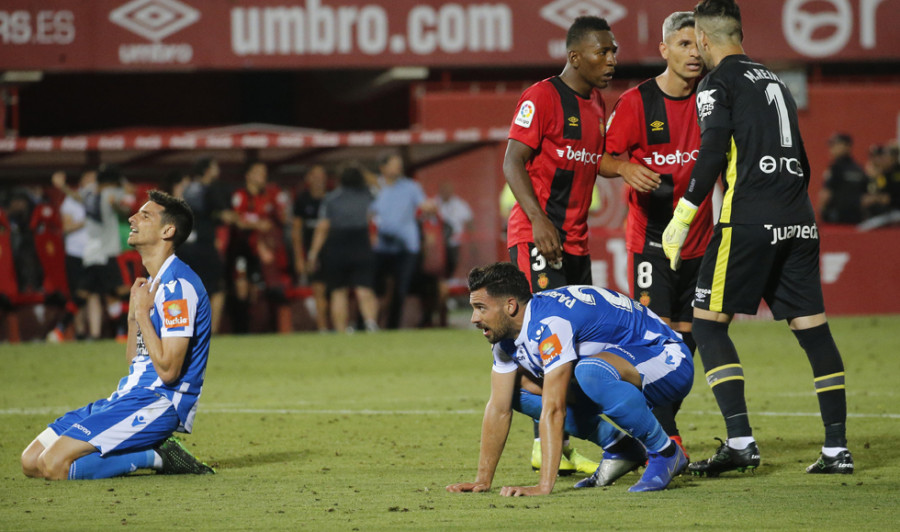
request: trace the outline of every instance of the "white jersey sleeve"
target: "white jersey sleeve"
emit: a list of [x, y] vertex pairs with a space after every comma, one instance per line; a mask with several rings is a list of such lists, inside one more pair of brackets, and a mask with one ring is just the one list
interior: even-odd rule
[[[492, 347], [493, 357], [493, 371], [499, 373], [508, 373], [516, 371], [519, 365], [515, 362], [514, 355], [507, 352], [502, 346], [502, 342], [494, 344]], [[515, 349], [514, 344], [512, 349]]]

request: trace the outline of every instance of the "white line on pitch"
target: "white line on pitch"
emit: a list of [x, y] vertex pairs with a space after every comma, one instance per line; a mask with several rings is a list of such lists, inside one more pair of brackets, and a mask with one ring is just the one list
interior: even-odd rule
[[[200, 414], [243, 414], [322, 415], [471, 415], [482, 414], [484, 410], [476, 409], [442, 410], [438, 409], [426, 410], [386, 410], [364, 409], [290, 409], [268, 408], [237, 408], [205, 407], [201, 405]], [[72, 409], [72, 407], [55, 407], [17, 408], [0, 409], [0, 415], [59, 415]], [[820, 417], [819, 412], [761, 412], [751, 411], [750, 416], [791, 417]], [[849, 418], [900, 419], [900, 414], [888, 413], [848, 413]], [[681, 411], [693, 415], [721, 415], [717, 411]]]

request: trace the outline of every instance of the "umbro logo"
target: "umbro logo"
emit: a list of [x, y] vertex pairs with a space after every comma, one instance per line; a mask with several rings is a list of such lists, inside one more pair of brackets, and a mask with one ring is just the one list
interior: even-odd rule
[[112, 11], [109, 16], [110, 21], [134, 33], [151, 41], [158, 42], [194, 23], [200, 18], [200, 12], [192, 7], [176, 0], [133, 0]]
[[626, 8], [610, 0], [556, 0], [542, 7], [540, 11], [541, 17], [564, 29], [568, 29], [577, 17], [587, 15], [594, 15], [605, 19], [611, 25], [627, 16]]

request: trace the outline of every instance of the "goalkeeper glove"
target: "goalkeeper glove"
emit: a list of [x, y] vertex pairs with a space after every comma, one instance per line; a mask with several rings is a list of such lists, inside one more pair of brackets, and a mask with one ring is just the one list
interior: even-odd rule
[[667, 226], [662, 235], [662, 244], [663, 250], [666, 256], [670, 261], [670, 266], [672, 270], [676, 270], [680, 267], [681, 261], [680, 252], [689, 230], [690, 225], [697, 211], [698, 207], [681, 197], [674, 212], [672, 219]]

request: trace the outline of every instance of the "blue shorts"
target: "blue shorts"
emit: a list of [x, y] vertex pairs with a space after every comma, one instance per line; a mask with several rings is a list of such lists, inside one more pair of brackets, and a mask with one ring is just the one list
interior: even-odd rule
[[173, 403], [166, 397], [144, 389], [134, 389], [126, 394], [111, 400], [101, 399], [76, 410], [66, 413], [48, 426], [60, 436], [66, 436], [89, 443], [100, 450], [102, 456], [112, 452], [146, 449], [150, 448], [172, 435], [179, 425], [179, 419]]
[[681, 343], [671, 343], [652, 347], [643, 347], [629, 346], [604, 348], [605, 352], [613, 353], [634, 364], [635, 360], [645, 360], [634, 365], [641, 376], [642, 384], [642, 392], [651, 408], [662, 405], [667, 405], [684, 399], [692, 388], [694, 376], [693, 358], [685, 345]]

